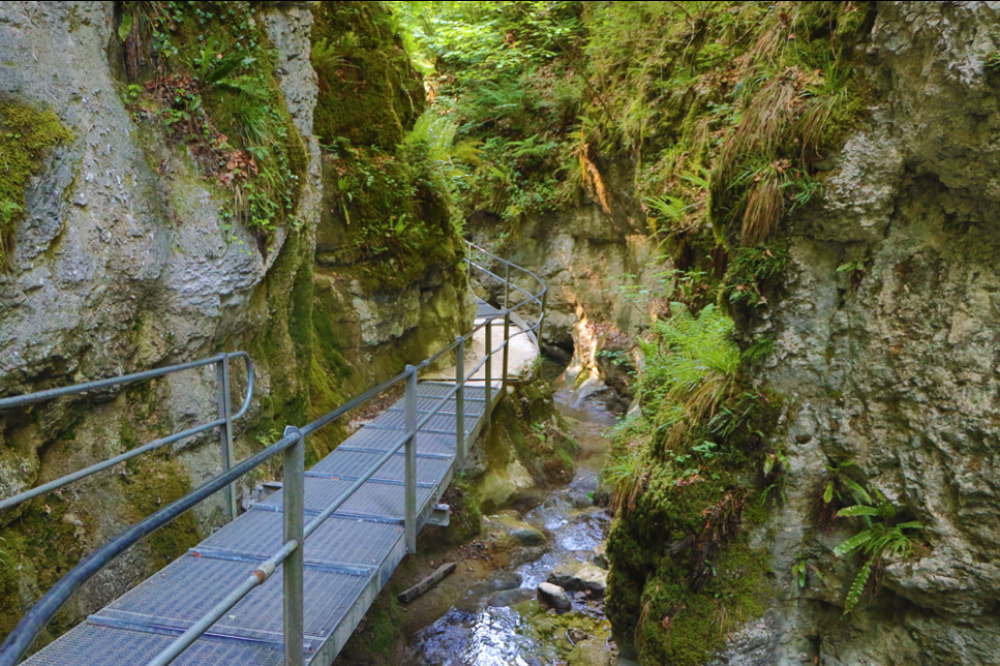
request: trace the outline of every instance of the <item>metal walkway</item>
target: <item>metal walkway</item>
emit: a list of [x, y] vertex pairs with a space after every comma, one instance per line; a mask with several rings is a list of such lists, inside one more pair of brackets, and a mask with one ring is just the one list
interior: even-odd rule
[[[25, 662], [29, 666], [132, 666], [145, 663], [222, 600], [256, 566], [268, 559], [283, 543], [282, 491], [278, 491], [106, 608]], [[404, 555], [404, 453], [397, 453], [309, 538], [305, 546], [304, 618], [305, 622], [305, 660], [327, 665], [334, 659]], [[208, 665], [283, 664], [283, 583], [280, 571], [237, 605], [174, 663]], [[388, 449], [394, 440], [386, 431], [404, 432], [405, 399], [401, 399], [305, 473], [305, 520], [317, 515]], [[452, 478], [456, 449], [456, 402], [453, 396], [417, 435], [418, 529], [423, 527]], [[475, 437], [484, 425], [485, 389], [466, 388], [464, 416], [467, 441]], [[418, 385], [418, 409], [427, 409], [450, 388], [441, 384], [422, 383]]]
[[[379, 387], [391, 385], [403, 377], [407, 382], [407, 394], [339, 445], [337, 449], [307, 472], [294, 474], [295, 455], [303, 456], [305, 436], [345, 413], [343, 408], [302, 429], [289, 428], [280, 444], [285, 456], [285, 486], [231, 522], [171, 564], [24, 662], [25, 666], [129, 666], [145, 664], [264, 666], [305, 663], [328, 665], [334, 660], [405, 554], [415, 549], [416, 532], [429, 522], [441, 522], [448, 508], [437, 504], [469, 448], [488, 421], [493, 404], [506, 381], [507, 351], [511, 337], [540, 329], [545, 305], [532, 296], [541, 309], [537, 326], [511, 329], [511, 310], [498, 310], [480, 300], [476, 331], [485, 328], [486, 341], [497, 318], [504, 323], [503, 374], [491, 373], [492, 357], [501, 351], [491, 345], [479, 366], [485, 366], [487, 380], [468, 385], [462, 337], [456, 340], [456, 380], [417, 382], [417, 373], [428, 361]], [[285, 645], [285, 635], [302, 636], [301, 653]], [[302, 608], [298, 626], [285, 618], [285, 608]], [[0, 664], [6, 657], [14, 633], [0, 651]], [[291, 571], [300, 585], [286, 585], [285, 576]], [[293, 511], [300, 504], [299, 520], [284, 512]], [[291, 554], [300, 553], [296, 570]]]

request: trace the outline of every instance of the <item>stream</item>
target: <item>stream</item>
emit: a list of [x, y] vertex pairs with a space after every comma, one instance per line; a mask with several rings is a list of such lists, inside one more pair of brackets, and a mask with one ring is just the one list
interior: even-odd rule
[[[536, 590], [555, 569], [571, 571], [584, 563], [595, 561], [595, 550], [605, 538], [611, 520], [605, 509], [593, 506], [593, 495], [606, 460], [608, 445], [603, 433], [617, 421], [595, 394], [576, 406], [577, 397], [561, 377], [552, 380], [557, 408], [570, 424], [571, 434], [579, 445], [574, 479], [567, 486], [551, 489], [538, 505], [518, 514], [509, 511], [503, 513], [548, 533], [550, 550], [538, 558], [474, 586], [437, 621], [417, 632], [408, 642], [402, 663], [407, 666], [554, 666], [567, 663], [567, 656], [573, 652], [573, 664], [611, 664], [610, 626], [603, 614], [603, 600], [599, 594], [571, 591], [572, 610], [562, 613], [548, 609], [537, 601]], [[486, 516], [489, 521], [501, 516]]]

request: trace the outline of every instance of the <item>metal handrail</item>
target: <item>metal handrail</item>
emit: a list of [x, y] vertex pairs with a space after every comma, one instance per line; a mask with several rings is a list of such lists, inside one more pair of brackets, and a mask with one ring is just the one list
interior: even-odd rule
[[[282, 547], [224, 599], [146, 665], [167, 666], [241, 600], [270, 577], [281, 564], [284, 568], [285, 666], [301, 666], [303, 659], [303, 547], [305, 541], [387, 462], [405, 446], [405, 507], [404, 529], [407, 552], [416, 551], [416, 434], [454, 397], [456, 401], [456, 457], [461, 461], [466, 456], [464, 429], [464, 387], [481, 367], [486, 366], [486, 419], [493, 407], [491, 365], [493, 355], [503, 349], [503, 382], [506, 386], [510, 339], [536, 330], [540, 342], [547, 288], [533, 272], [517, 267], [469, 243], [469, 246], [533, 276], [542, 290], [516, 306], [494, 315], [429, 358], [369, 390], [300, 429], [288, 425], [283, 438], [123, 532], [83, 560], [34, 605], [0, 647], [0, 666], [15, 666], [37, 636], [74, 592], [131, 545], [151, 534], [222, 488], [229, 487], [242, 476], [279, 453], [284, 453], [283, 511], [285, 523], [285, 538]], [[328, 506], [307, 525], [303, 525], [305, 437], [359, 407], [406, 379], [406, 425], [398, 440]], [[455, 385], [418, 419], [416, 408], [417, 374], [450, 352], [456, 350], [456, 376]], [[533, 301], [542, 307], [537, 323], [510, 336], [511, 311]], [[486, 333], [486, 355], [469, 373], [464, 368], [464, 343], [484, 328]], [[494, 348], [491, 331], [495, 319], [504, 317], [504, 341]], [[187, 368], [219, 361], [228, 388], [228, 358], [234, 354], [183, 366]], [[241, 353], [248, 363], [250, 382], [242, 416], [248, 407], [253, 385], [253, 368], [248, 355]], [[468, 259], [469, 268], [484, 270]], [[140, 373], [134, 381], [140, 381], [148, 373]], [[505, 304], [509, 304], [509, 279]]]
[[[231, 424], [245, 415], [249, 409], [254, 387], [254, 368], [250, 356], [245, 352], [235, 352], [163, 368], [56, 389], [48, 390], [10, 398], [0, 399], [0, 410], [40, 403], [62, 397], [77, 395], [114, 386], [122, 386], [165, 376], [174, 373], [215, 364], [219, 364], [219, 393], [218, 404], [221, 418], [153, 441], [124, 453], [0, 501], [0, 511], [13, 508], [27, 501], [146, 453], [218, 427], [222, 427], [223, 447], [223, 471], [228, 468], [231, 457]], [[239, 413], [230, 416], [230, 398], [228, 388], [228, 359], [241, 358], [247, 363], [248, 385]]]

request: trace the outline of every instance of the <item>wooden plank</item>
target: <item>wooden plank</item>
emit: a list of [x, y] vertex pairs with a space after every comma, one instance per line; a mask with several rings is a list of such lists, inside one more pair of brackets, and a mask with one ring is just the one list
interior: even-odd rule
[[457, 567], [457, 563], [450, 563], [441, 566], [432, 574], [414, 586], [403, 592], [398, 595], [398, 600], [404, 603], [409, 603], [425, 593], [446, 577], [455, 571]]

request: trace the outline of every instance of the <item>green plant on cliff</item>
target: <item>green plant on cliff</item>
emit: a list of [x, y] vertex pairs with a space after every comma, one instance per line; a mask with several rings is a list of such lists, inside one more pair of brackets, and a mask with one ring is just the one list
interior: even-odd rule
[[612, 562], [607, 609], [617, 633], [631, 627], [633, 634], [618, 639], [637, 643], [644, 661], [692, 665], [703, 663], [722, 643], [725, 631], [762, 613], [765, 587], [766, 557], [749, 546], [742, 528], [745, 514], [759, 512], [770, 491], [781, 486], [788, 459], [767, 443], [767, 433], [775, 427], [778, 399], [764, 391], [750, 387], [740, 373], [760, 356], [741, 351], [734, 338], [735, 324], [719, 307], [710, 304], [695, 315], [689, 306], [676, 302], [670, 304], [670, 318], [651, 323], [651, 337], [640, 342], [645, 359], [637, 393], [643, 416], [630, 419], [615, 431], [614, 461], [603, 477], [618, 498], [618, 511], [608, 543]]
[[861, 552], [865, 558], [845, 598], [844, 614], [850, 613], [859, 602], [873, 574], [875, 578], [875, 588], [873, 595], [877, 593], [879, 573], [885, 557], [910, 558], [917, 543], [913, 535], [926, 527], [919, 521], [896, 522], [897, 508], [876, 488], [874, 501], [864, 492], [869, 501], [865, 502], [859, 497], [859, 504], [841, 509], [838, 513], [839, 517], [861, 518], [866, 526], [862, 531], [839, 544], [833, 551], [838, 558]]
[[73, 136], [60, 122], [53, 111], [40, 111], [11, 100], [0, 99], [0, 271], [8, 269], [14, 242], [15, 225], [24, 213], [25, 191], [30, 179], [38, 173], [42, 166], [42, 160], [46, 153], [59, 143], [69, 141]]
[[582, 33], [581, 15], [584, 2], [506, 2], [430, 3], [392, 2], [415, 60], [423, 63], [435, 103], [432, 108], [455, 125], [458, 146], [476, 146], [474, 160], [461, 160], [457, 166], [465, 172], [465, 182], [456, 201], [467, 214], [479, 209], [490, 211], [515, 230], [523, 216], [548, 211], [569, 196], [573, 170], [573, 129], [585, 80], [571, 65]]
[[276, 53], [271, 49], [263, 21], [258, 19], [259, 2], [176, 2], [160, 0], [153, 2], [123, 2], [119, 34], [125, 45], [125, 71], [130, 80], [143, 83], [140, 94], [131, 84], [128, 89], [136, 93], [132, 105], [143, 103], [158, 109], [161, 120], [173, 138], [186, 143], [200, 164], [230, 194], [231, 204], [227, 212], [265, 237], [293, 216], [299, 200], [307, 159], [303, 143], [293, 123], [275, 76]]
[[443, 116], [424, 115], [425, 99], [424, 85], [394, 35], [392, 19], [380, 4], [360, 2], [316, 3], [314, 8], [312, 63], [319, 79], [319, 93], [314, 128], [325, 155], [324, 187], [329, 203], [323, 216], [347, 238], [336, 259], [337, 271], [354, 273], [367, 291], [402, 287], [422, 275], [429, 264], [452, 265], [461, 252], [458, 231], [461, 220], [452, 214], [451, 198], [461, 185], [455, 164], [454, 126]]

